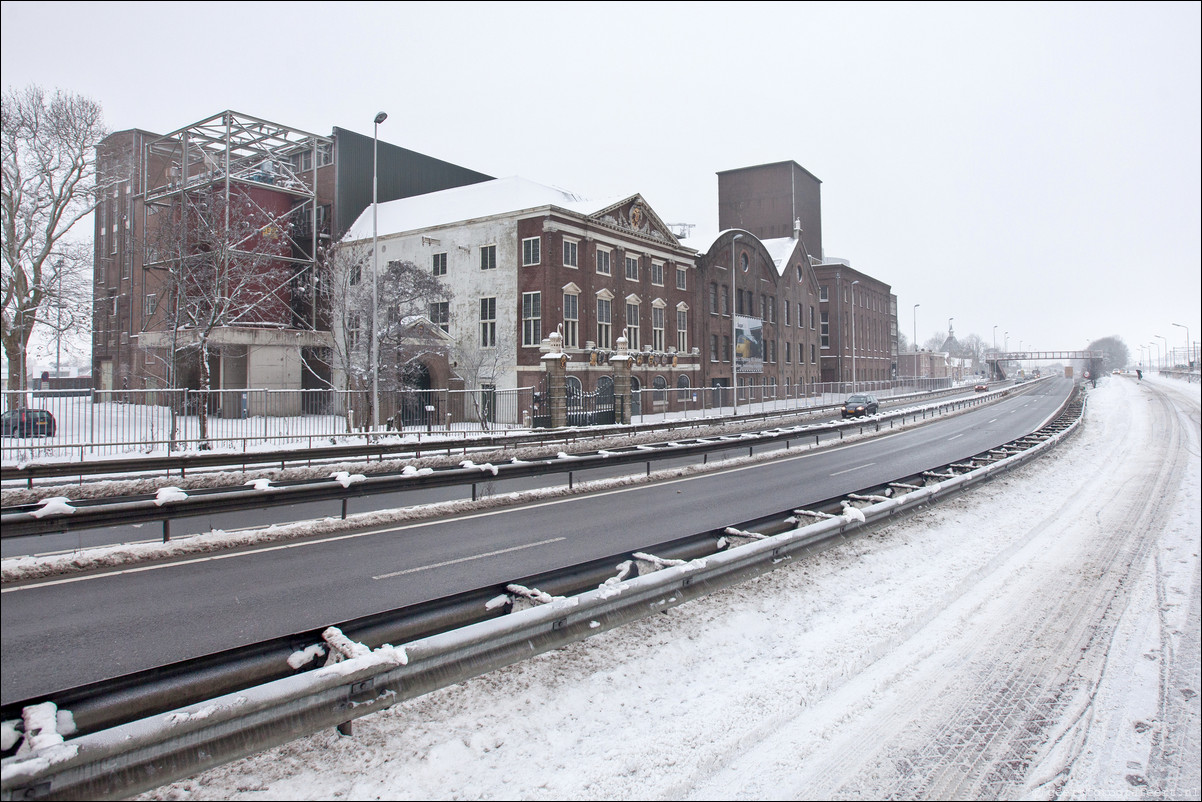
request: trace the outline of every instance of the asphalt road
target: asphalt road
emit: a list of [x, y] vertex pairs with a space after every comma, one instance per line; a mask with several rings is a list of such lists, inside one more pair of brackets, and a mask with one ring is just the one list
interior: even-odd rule
[[1035, 429], [1058, 408], [1072, 385], [1067, 379], [1043, 381], [1028, 392], [924, 426], [834, 448], [708, 474], [429, 522], [384, 527], [367, 532], [346, 534], [5, 588], [2, 609], [2, 695], [4, 704], [241, 645], [325, 625], [630, 550], [835, 496], [976, 454]]

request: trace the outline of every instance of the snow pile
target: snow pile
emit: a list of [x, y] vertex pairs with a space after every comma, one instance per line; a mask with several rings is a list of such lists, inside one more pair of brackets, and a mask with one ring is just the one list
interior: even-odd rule
[[71, 499], [64, 497], [51, 497], [53, 498], [44, 499], [38, 509], [30, 513], [31, 517], [40, 518], [47, 515], [72, 514], [77, 510], [71, 504]]
[[155, 504], [161, 506], [168, 503], [184, 500], [188, 498], [188, 494], [183, 490], [177, 487], [163, 487], [156, 492]]

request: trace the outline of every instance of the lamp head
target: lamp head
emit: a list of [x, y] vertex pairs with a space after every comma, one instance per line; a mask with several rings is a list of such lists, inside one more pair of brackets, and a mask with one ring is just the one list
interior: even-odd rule
[[377, 125], [382, 123], [386, 120], [388, 116], [386, 112], [381, 111], [375, 116], [374, 121]]

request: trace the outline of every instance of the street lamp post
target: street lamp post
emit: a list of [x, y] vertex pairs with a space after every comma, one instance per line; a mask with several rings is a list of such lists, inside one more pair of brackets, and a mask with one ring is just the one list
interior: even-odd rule
[[913, 349], [917, 354], [918, 348], [917, 338], [916, 331], [916, 310], [921, 305], [917, 303], [913, 305], [913, 334], [914, 336]]
[[1004, 331], [1004, 351], [1008, 352], [1008, 331]]
[[993, 341], [993, 348], [996, 353], [996, 330], [999, 326], [995, 325], [993, 327], [993, 333], [992, 337]]
[[732, 238], [731, 286], [732, 348], [732, 404], [733, 414], [737, 415], [737, 376], [738, 336], [737, 314], [738, 306], [737, 283], [737, 257], [736, 242], [742, 239], [742, 234], [735, 234]]
[[1158, 370], [1162, 370], [1164, 366], [1164, 363], [1167, 363], [1169, 358], [1169, 349], [1167, 339], [1161, 335], [1154, 335], [1155, 337], [1164, 341], [1164, 351], [1163, 362], [1158, 366]]
[[1155, 348], [1156, 356], [1156, 370], [1159, 371], [1160, 359], [1160, 345], [1154, 341], [1149, 344], [1149, 348]]
[[1185, 329], [1186, 335], [1186, 340], [1185, 361], [1188, 366], [1192, 367], [1192, 361], [1190, 347], [1189, 328], [1181, 324], [1173, 323], [1171, 325]]
[[852, 342], [852, 393], [856, 393], [856, 337], [855, 314], [856, 301], [855, 296], [855, 286], [860, 283], [859, 280], [854, 280], [851, 284], [851, 312]]
[[378, 291], [378, 126], [387, 119], [387, 114], [381, 110], [374, 118], [373, 137], [373, 182], [372, 186], [373, 196], [373, 251], [372, 274], [372, 339], [370, 353], [370, 369], [372, 373], [372, 421], [373, 431], [379, 430], [379, 395], [378, 378], [379, 374]]

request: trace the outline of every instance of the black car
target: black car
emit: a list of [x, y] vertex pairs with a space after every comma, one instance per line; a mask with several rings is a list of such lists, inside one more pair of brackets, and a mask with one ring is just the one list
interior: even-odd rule
[[53, 437], [56, 432], [56, 420], [48, 410], [38, 409], [21, 408], [4, 412], [0, 419], [0, 436], [11, 437]]
[[852, 394], [845, 402], [842, 407], [841, 412], [843, 418], [872, 415], [877, 413], [879, 409], [879, 403], [875, 396], [868, 394]]

